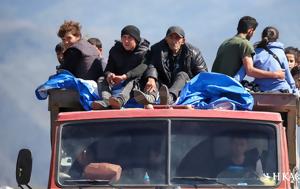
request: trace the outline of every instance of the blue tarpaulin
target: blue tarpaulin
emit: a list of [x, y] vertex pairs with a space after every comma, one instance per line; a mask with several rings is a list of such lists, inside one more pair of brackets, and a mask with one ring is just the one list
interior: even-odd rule
[[252, 95], [247, 91], [244, 88], [239, 82], [228, 76], [223, 74], [218, 73], [214, 73], [202, 72], [197, 75], [188, 82], [182, 90], [180, 94], [179, 99], [177, 103], [179, 105], [187, 105], [189, 104], [194, 105], [195, 108], [200, 109], [208, 109], [221, 108], [225, 109], [248, 110], [252, 110], [254, 102]]
[[[47, 99], [48, 95], [47, 91], [51, 89], [71, 89], [75, 90], [79, 93], [80, 101], [81, 104], [85, 110], [90, 110], [92, 109], [91, 104], [93, 101], [102, 99], [100, 98], [98, 94], [97, 84], [95, 81], [91, 80], [85, 80], [78, 78], [77, 78], [68, 71], [67, 70], [63, 70], [58, 73], [49, 77], [48, 81], [38, 87], [35, 91], [36, 96], [39, 100], [43, 100]], [[118, 95], [124, 87], [123, 83], [120, 83], [120, 84], [113, 87], [112, 90], [112, 95], [114, 96], [118, 96]], [[142, 107], [142, 105], [137, 104], [135, 100], [132, 98], [126, 103], [124, 107], [127, 108]]]
[[[244, 110], [252, 110], [254, 101], [252, 95], [244, 89], [244, 87], [238, 82], [232, 78], [223, 74], [203, 72], [197, 75], [189, 81], [181, 91], [177, 104], [180, 105], [186, 105], [190, 104], [199, 109], [209, 109], [218, 108]], [[38, 87], [35, 91], [36, 97], [40, 100], [45, 100], [48, 96], [47, 90], [52, 89], [72, 89], [78, 91], [80, 98], [80, 102], [85, 110], [91, 110], [91, 103], [96, 100], [100, 100], [97, 89], [97, 82], [90, 80], [84, 80], [73, 76], [70, 72], [64, 70], [50, 77], [48, 81]], [[143, 107], [135, 102], [134, 99], [130, 99], [124, 107]], [[122, 82], [121, 84], [113, 88], [113, 96], [118, 95], [123, 87]]]
[[38, 87], [35, 91], [36, 97], [40, 100], [45, 100], [48, 96], [47, 90], [52, 89], [71, 89], [75, 90], [79, 92], [80, 100], [80, 102], [85, 110], [90, 110], [91, 108], [91, 103], [95, 100], [100, 100], [97, 89], [97, 84], [95, 81], [91, 80], [85, 80], [78, 78], [74, 77], [71, 73], [66, 70], [62, 71], [49, 77], [48, 81]]

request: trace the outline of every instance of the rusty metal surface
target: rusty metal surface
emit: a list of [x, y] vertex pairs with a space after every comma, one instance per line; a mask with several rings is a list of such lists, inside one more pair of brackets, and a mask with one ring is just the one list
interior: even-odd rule
[[273, 93], [253, 93], [254, 101], [254, 109], [252, 110], [258, 111], [262, 111], [260, 110], [267, 111], [286, 112], [291, 110], [296, 111], [298, 98], [292, 94], [288, 94], [278, 93], [277, 94]]

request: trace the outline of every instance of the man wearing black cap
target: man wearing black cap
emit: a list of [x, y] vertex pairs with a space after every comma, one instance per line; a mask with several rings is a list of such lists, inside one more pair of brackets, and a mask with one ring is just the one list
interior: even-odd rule
[[[137, 82], [147, 68], [146, 64], [141, 64], [147, 51], [149, 50], [149, 42], [145, 39], [140, 38], [140, 32], [137, 27], [132, 25], [128, 25], [122, 29], [121, 34], [121, 41], [116, 41], [115, 45], [110, 49], [109, 54], [108, 62], [105, 71], [105, 78], [99, 79], [98, 82], [98, 90], [101, 95], [103, 100], [99, 101], [95, 101], [91, 104], [93, 109], [105, 109], [110, 107], [115, 109], [119, 109], [133, 96], [132, 91], [136, 86]], [[118, 89], [121, 88], [121, 92], [116, 96], [112, 96], [113, 91]]]
[[185, 41], [185, 34], [183, 28], [176, 26], [172, 26], [167, 31], [165, 38], [151, 47], [151, 50], [146, 59], [148, 67], [145, 73], [146, 83], [145, 82], [144, 92], [137, 90], [134, 91], [134, 97], [137, 102], [145, 105], [154, 103], [158, 94], [158, 87], [160, 86], [159, 92], [160, 96], [160, 104], [165, 105], [174, 103], [179, 95], [180, 91], [187, 82], [198, 73], [207, 71], [207, 66], [199, 50], [195, 47]]

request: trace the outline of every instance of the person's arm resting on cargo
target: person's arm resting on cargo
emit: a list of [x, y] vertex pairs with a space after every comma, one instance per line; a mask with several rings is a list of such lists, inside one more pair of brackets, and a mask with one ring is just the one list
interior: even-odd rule
[[251, 77], [258, 78], [269, 78], [280, 79], [284, 79], [285, 77], [285, 72], [281, 70], [275, 71], [276, 72], [265, 71], [254, 67], [253, 65], [253, 61], [252, 57], [246, 56], [243, 59], [243, 64], [245, 68], [247, 75]]

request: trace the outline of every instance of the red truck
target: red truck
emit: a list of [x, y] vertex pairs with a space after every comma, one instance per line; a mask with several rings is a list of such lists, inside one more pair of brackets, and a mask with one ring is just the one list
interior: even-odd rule
[[[49, 189], [60, 188], [180, 188], [278, 188], [286, 189], [296, 187], [298, 179], [297, 168], [299, 164], [296, 152], [296, 128], [299, 110], [298, 98], [290, 94], [253, 94], [255, 100], [254, 111], [237, 111], [216, 109], [212, 110], [196, 110], [189, 106], [149, 106], [145, 108], [116, 110], [92, 111], [83, 111], [79, 103], [77, 93], [69, 90], [50, 90], [49, 95], [49, 109], [51, 117], [51, 144], [52, 148], [48, 187]], [[29, 150], [24, 149], [19, 152], [16, 173], [19, 186], [28, 185], [31, 172], [31, 155]]]

